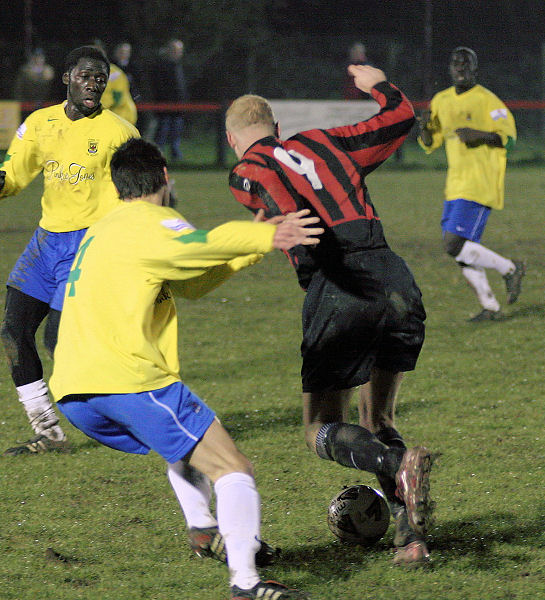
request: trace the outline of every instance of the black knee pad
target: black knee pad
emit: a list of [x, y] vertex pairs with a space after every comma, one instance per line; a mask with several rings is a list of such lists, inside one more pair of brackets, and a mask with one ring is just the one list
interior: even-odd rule
[[461, 237], [450, 232], [445, 232], [443, 239], [443, 247], [446, 253], [453, 257], [458, 256], [463, 246], [467, 240]]

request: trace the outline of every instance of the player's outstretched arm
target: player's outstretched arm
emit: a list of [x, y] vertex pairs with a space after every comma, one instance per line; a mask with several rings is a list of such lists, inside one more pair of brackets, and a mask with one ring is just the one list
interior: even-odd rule
[[354, 79], [354, 83], [357, 88], [364, 92], [369, 93], [374, 86], [381, 82], [386, 81], [386, 77], [383, 71], [369, 65], [348, 65], [348, 72]]
[[315, 245], [319, 243], [319, 237], [314, 237], [324, 233], [323, 227], [308, 227], [319, 222], [319, 217], [308, 217], [310, 209], [304, 209], [294, 213], [289, 213], [283, 216], [274, 217], [266, 222], [277, 224], [276, 232], [273, 238], [273, 246], [278, 249], [284, 250], [288, 250], [297, 245]]

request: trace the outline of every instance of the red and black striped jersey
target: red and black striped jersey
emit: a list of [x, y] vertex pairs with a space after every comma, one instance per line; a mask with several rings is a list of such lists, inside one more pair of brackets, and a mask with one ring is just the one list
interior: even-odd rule
[[350, 125], [326, 129], [314, 129], [299, 133], [284, 141], [272, 136], [261, 139], [251, 146], [229, 174], [229, 185], [234, 197], [253, 212], [264, 209], [267, 218], [306, 208], [319, 217], [325, 230], [320, 243], [314, 250], [300, 245], [287, 253], [298, 274], [301, 285], [305, 288], [309, 276], [314, 270], [333, 264], [347, 252], [387, 247], [380, 219], [370, 199], [364, 177], [387, 159], [404, 141], [415, 121], [413, 108], [402, 92], [388, 82], [381, 82], [373, 88], [372, 95], [380, 107], [379, 112], [369, 119]]

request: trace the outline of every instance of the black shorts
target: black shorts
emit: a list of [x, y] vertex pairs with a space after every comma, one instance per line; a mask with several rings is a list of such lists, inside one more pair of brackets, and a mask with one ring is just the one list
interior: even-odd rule
[[302, 376], [303, 392], [312, 392], [347, 389], [367, 383], [372, 366], [394, 372], [414, 370], [424, 340], [425, 332], [424, 321], [426, 317], [419, 289], [406, 263], [389, 248], [351, 253], [345, 256], [343, 264], [327, 275], [322, 271], [317, 271], [312, 277], [303, 306]]

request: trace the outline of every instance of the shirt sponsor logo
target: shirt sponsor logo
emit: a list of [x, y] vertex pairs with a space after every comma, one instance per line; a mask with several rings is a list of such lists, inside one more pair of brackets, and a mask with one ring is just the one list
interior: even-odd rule
[[495, 110], [491, 111], [490, 115], [493, 120], [496, 121], [500, 119], [507, 119], [507, 109], [505, 108], [500, 108]]
[[27, 129], [25, 122], [23, 122], [18, 128], [16, 132], [17, 137], [20, 139], [22, 139]]
[[86, 173], [86, 167], [77, 163], [72, 163], [67, 167], [58, 163], [58, 161], [50, 160], [45, 163], [43, 172], [46, 179], [51, 180], [56, 178], [63, 182], [67, 182], [72, 185], [75, 185], [83, 181], [95, 179], [95, 173]]
[[174, 231], [181, 231], [185, 229], [195, 229], [192, 225], [178, 218], [168, 219], [161, 221], [161, 225], [165, 227]]
[[88, 151], [87, 149], [88, 154], [93, 155], [97, 153], [98, 151], [98, 141], [96, 140], [88, 140]]
[[250, 192], [251, 186], [250, 180], [248, 178], [244, 178], [242, 186], [243, 188], [246, 192]]

